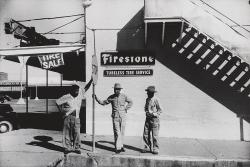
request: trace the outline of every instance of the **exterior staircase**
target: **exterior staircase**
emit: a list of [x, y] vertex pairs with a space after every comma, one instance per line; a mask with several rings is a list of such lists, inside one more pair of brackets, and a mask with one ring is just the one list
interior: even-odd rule
[[181, 18], [179, 22], [151, 22], [147, 24], [146, 48], [156, 51], [156, 59], [180, 76], [189, 82], [232, 111], [239, 117], [250, 123], [250, 65], [237, 56], [231, 51], [211, 37], [206, 34], [201, 32], [185, 19]]
[[234, 91], [244, 96], [250, 100], [250, 68], [249, 70], [250, 65], [245, 62], [239, 57], [235, 56], [232, 52], [221, 45], [215, 42], [215, 40], [200, 32], [195, 28], [190, 25], [191, 24], [184, 23], [182, 37], [177, 39], [173, 42], [172, 47], [177, 53], [178, 55], [186, 58], [191, 63], [196, 66], [201, 70], [207, 71], [207, 75], [212, 75], [218, 80], [220, 80], [222, 84], [226, 84], [229, 87]]

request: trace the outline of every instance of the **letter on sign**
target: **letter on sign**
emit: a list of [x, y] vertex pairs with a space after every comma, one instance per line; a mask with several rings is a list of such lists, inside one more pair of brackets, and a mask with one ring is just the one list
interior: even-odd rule
[[42, 68], [46, 69], [50, 69], [64, 65], [64, 61], [63, 56], [61, 53], [58, 53], [54, 54], [44, 55], [38, 56], [38, 58], [39, 60]]

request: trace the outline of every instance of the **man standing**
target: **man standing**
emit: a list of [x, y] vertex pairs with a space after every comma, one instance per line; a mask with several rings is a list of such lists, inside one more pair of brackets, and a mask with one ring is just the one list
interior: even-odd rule
[[[159, 152], [159, 143], [158, 139], [160, 124], [159, 116], [160, 116], [162, 109], [160, 105], [159, 99], [153, 95], [156, 93], [155, 86], [150, 86], [146, 89], [148, 97], [146, 100], [145, 107], [146, 118], [144, 127], [143, 138], [145, 145], [144, 149], [141, 151], [144, 153], [148, 152], [152, 152], [154, 154], [158, 154]], [[153, 141], [151, 141], [151, 134], [152, 132], [152, 137]]]
[[126, 96], [125, 94], [121, 93], [122, 86], [118, 83], [115, 83], [114, 88], [114, 94], [110, 95], [107, 99], [103, 101], [97, 98], [97, 96], [95, 96], [96, 101], [100, 104], [102, 105], [106, 105], [110, 103], [111, 103], [112, 107], [112, 116], [114, 135], [115, 147], [115, 151], [116, 153], [125, 152], [125, 150], [123, 144], [125, 130], [126, 120], [126, 114], [128, 109], [130, 109], [133, 103], [131, 99]]
[[89, 88], [92, 82], [92, 78], [84, 88], [83, 85], [85, 83], [79, 83], [71, 86], [69, 93], [63, 96], [56, 101], [56, 102], [60, 109], [64, 114], [65, 118], [64, 117], [63, 133], [63, 137], [62, 142], [65, 149], [65, 154], [69, 153], [70, 152], [74, 152], [80, 154], [81, 154], [80, 147], [80, 118], [79, 118], [82, 100], [85, 98], [84, 95], [85, 93]]

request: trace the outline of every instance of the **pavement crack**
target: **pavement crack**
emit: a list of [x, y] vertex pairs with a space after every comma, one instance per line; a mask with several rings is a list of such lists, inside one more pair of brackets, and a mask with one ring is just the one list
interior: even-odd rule
[[203, 148], [213, 156], [215, 160], [218, 160], [218, 157], [211, 151], [201, 142], [197, 139], [195, 139]]

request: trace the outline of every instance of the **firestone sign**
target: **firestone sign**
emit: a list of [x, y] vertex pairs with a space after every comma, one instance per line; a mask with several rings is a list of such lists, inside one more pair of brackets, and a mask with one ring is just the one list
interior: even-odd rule
[[155, 65], [155, 57], [153, 52], [151, 51], [121, 51], [117, 52], [102, 52], [101, 55], [101, 65], [104, 66], [136, 66]]
[[61, 66], [62, 65], [64, 65], [63, 55], [59, 53], [55, 54], [44, 55], [38, 56], [38, 58], [42, 67], [42, 68], [47, 69], [49, 69]]

